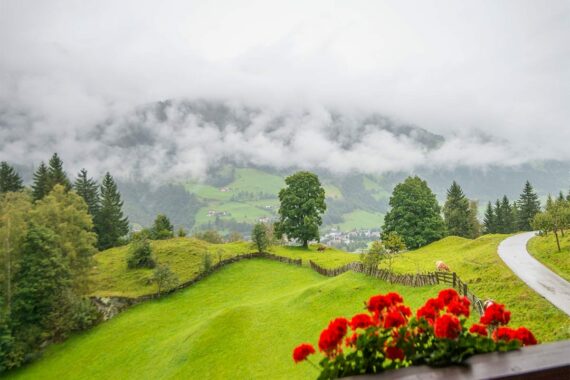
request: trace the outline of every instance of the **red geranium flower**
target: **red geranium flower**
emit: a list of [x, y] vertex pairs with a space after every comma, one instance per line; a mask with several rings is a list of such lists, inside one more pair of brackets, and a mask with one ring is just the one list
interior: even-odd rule
[[463, 315], [468, 318], [470, 313], [470, 302], [465, 296], [459, 298], [451, 300], [447, 306], [447, 310], [448, 312], [457, 316]]
[[367, 314], [361, 313], [363, 314], [357, 314], [353, 316], [350, 322], [350, 326], [352, 330], [356, 330], [357, 328], [361, 328], [365, 329], [369, 327], [373, 324], [372, 318]]
[[315, 351], [314, 347], [310, 344], [303, 343], [296, 347], [293, 351], [293, 360], [297, 363], [303, 361], [311, 354], [315, 353]]
[[487, 325], [505, 325], [509, 323], [511, 314], [510, 311], [506, 310], [503, 304], [493, 303], [486, 309], [484, 315], [480, 319], [480, 323]]
[[516, 339], [520, 340], [524, 346], [531, 345], [536, 345], [537, 341], [533, 334], [527, 328], [523, 327], [519, 327], [516, 331]]
[[487, 328], [485, 325], [477, 324], [473, 324], [469, 330], [470, 333], [477, 334], [484, 336], [486, 336], [488, 335]]
[[406, 320], [402, 314], [398, 311], [391, 311], [385, 316], [384, 323], [384, 328], [389, 328], [398, 327], [404, 325], [406, 322]]
[[444, 314], [443, 316], [439, 317], [435, 320], [434, 329], [434, 333], [436, 337], [441, 338], [454, 339], [458, 337], [462, 329], [460, 323], [459, 319], [453, 315], [449, 314]]
[[517, 331], [509, 327], [499, 327], [493, 331], [493, 338], [495, 341], [502, 340], [508, 342], [512, 341], [512, 340], [517, 338]]
[[395, 360], [403, 360], [405, 357], [404, 352], [401, 348], [390, 346], [386, 346], [385, 349], [386, 356], [388, 359]]
[[439, 292], [438, 298], [443, 304], [447, 306], [451, 301], [456, 300], [459, 298], [457, 291], [451, 288], [449, 289], [445, 289]]
[[439, 311], [443, 309], [444, 307], [444, 303], [438, 298], [431, 298], [427, 300], [424, 306], [432, 308], [436, 311]]
[[440, 302], [434, 299], [430, 299], [426, 304], [418, 309], [416, 315], [418, 319], [423, 318], [428, 321], [431, 326], [439, 315], [439, 309], [435, 307], [439, 306]]
[[395, 305], [403, 302], [403, 298], [399, 294], [394, 292], [391, 292], [387, 294], [384, 296], [390, 305]]
[[347, 330], [348, 322], [345, 318], [336, 318], [335, 320], [331, 321], [326, 329], [322, 331], [320, 336], [318, 345], [320, 350], [324, 352], [330, 352], [335, 350], [338, 346], [342, 339], [346, 334]]
[[380, 312], [386, 308], [391, 305], [391, 301], [388, 299], [383, 295], [375, 295], [377, 296], [372, 296], [369, 300], [367, 304], [367, 309], [371, 312], [375, 312], [379, 313]]

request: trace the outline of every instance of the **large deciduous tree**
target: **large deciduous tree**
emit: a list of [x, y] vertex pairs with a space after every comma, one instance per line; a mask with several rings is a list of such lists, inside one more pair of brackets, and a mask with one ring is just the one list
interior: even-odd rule
[[17, 192], [23, 190], [23, 184], [21, 178], [14, 168], [10, 166], [7, 162], [3, 161], [0, 164], [0, 194], [8, 192]]
[[454, 181], [447, 192], [447, 198], [443, 208], [443, 213], [448, 235], [451, 235], [463, 237], [470, 237], [471, 233], [470, 222], [470, 210], [469, 201], [465, 196], [460, 186]]
[[383, 237], [390, 232], [397, 232], [402, 238], [408, 248], [417, 248], [425, 245], [442, 238], [445, 234], [445, 225], [441, 215], [441, 210], [434, 194], [428, 186], [427, 182], [416, 176], [414, 177], [409, 177], [403, 182], [399, 184], [395, 187], [389, 202], [391, 209], [385, 216], [383, 230]]
[[107, 172], [102, 182], [100, 189], [100, 209], [95, 219], [95, 228], [98, 235], [98, 248], [102, 250], [119, 245], [121, 237], [125, 236], [129, 230], [129, 225], [128, 220], [124, 215], [122, 209], [123, 203], [116, 184], [111, 175]]
[[295, 239], [302, 243], [303, 247], [307, 248], [310, 240], [319, 240], [319, 228], [322, 223], [322, 214], [326, 211], [325, 196], [325, 191], [322, 186], [317, 175], [309, 172], [298, 172], [285, 179], [286, 187], [280, 190], [279, 195], [280, 205], [279, 212], [280, 218], [278, 223], [276, 223], [276, 231], [279, 238], [284, 234], [290, 239]]
[[2, 292], [0, 293], [4, 299], [3, 305], [9, 313], [13, 291], [13, 278], [18, 269], [21, 258], [21, 245], [23, 238], [26, 234], [32, 206], [32, 202], [28, 195], [22, 192], [15, 193], [10, 192], [0, 196], [0, 250], [1, 274], [0, 279], [2, 283]]
[[57, 184], [49, 194], [36, 203], [36, 207], [32, 212], [32, 217], [35, 223], [53, 231], [55, 242], [73, 275], [74, 284], [77, 288], [78, 293], [86, 293], [88, 280], [87, 272], [91, 266], [91, 259], [96, 250], [97, 237], [93, 231], [93, 223], [86, 204], [81, 197], [73, 192], [67, 192], [62, 185]]

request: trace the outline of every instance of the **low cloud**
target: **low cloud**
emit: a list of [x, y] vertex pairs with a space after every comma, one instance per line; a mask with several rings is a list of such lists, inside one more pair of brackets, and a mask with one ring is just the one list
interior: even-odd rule
[[[284, 168], [317, 168], [339, 173], [409, 171], [428, 166], [435, 168], [510, 166], [536, 160], [570, 160], [567, 143], [570, 139], [568, 96], [570, 89], [570, 6], [565, 1], [551, 1], [548, 7], [533, 1], [477, 2], [351, 2], [333, 8], [327, 0], [306, 3], [230, 2], [125, 2], [99, 1], [95, 3], [58, 1], [47, 3], [24, 1], [2, 2], [0, 19], [0, 159], [23, 165], [36, 164], [58, 151], [72, 171], [84, 166], [96, 174], [108, 169], [119, 176], [169, 180], [184, 177], [204, 178], [209, 168], [227, 161]], [[234, 118], [217, 122], [183, 110], [184, 99], [221, 99]], [[418, 129], [402, 133], [366, 119], [375, 114], [386, 116], [391, 126], [416, 125], [445, 138], [427, 146]], [[154, 113], [153, 102], [176, 98], [162, 116]]]

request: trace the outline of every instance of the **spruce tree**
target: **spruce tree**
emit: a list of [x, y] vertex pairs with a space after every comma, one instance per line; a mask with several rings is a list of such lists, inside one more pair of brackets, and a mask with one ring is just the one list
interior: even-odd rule
[[540, 211], [540, 202], [538, 196], [529, 181], [526, 181], [523, 191], [521, 195], [518, 203], [519, 207], [518, 220], [518, 229], [522, 231], [531, 231], [532, 229], [531, 224], [533, 220], [535, 215]]
[[506, 219], [501, 203], [501, 202], [498, 198], [495, 203], [494, 211], [495, 217], [495, 233], [504, 233], [501, 231], [504, 231], [506, 223], [505, 219]]
[[496, 233], [497, 231], [497, 219], [495, 211], [494, 212], [492, 204], [489, 200], [485, 213], [483, 223], [483, 227], [484, 233], [489, 234]]
[[448, 235], [451, 235], [463, 237], [470, 237], [470, 216], [469, 201], [465, 196], [460, 186], [454, 181], [447, 192], [447, 198], [443, 210], [444, 218]]
[[174, 235], [174, 228], [167, 216], [163, 214], [159, 214], [156, 218], [153, 225], [151, 232], [152, 238], [157, 240], [164, 239], [172, 238]]
[[35, 201], [42, 199], [46, 195], [48, 194], [51, 189], [49, 187], [49, 181], [50, 183], [48, 169], [43, 161], [33, 175], [32, 196]]
[[48, 172], [48, 176], [49, 180], [48, 184], [49, 192], [57, 184], [62, 185], [65, 189], [67, 191], [71, 189], [71, 184], [63, 168], [63, 163], [56, 152], [49, 160]]
[[515, 228], [515, 215], [513, 211], [513, 208], [509, 201], [507, 196], [504, 195], [499, 205], [500, 212], [501, 218], [501, 223], [499, 226], [499, 233], [509, 233], [514, 232]]
[[89, 214], [93, 217], [98, 214], [99, 206], [99, 197], [98, 186], [95, 180], [88, 178], [86, 169], [81, 169], [81, 171], [79, 172], [74, 184], [74, 189], [78, 195], [82, 197], [87, 205]]
[[23, 190], [23, 184], [21, 178], [14, 168], [10, 166], [7, 162], [3, 161], [0, 164], [0, 194], [8, 192], [15, 192]]
[[118, 245], [121, 237], [125, 236], [129, 230], [129, 225], [128, 220], [123, 214], [122, 208], [123, 204], [121, 197], [116, 184], [111, 175], [107, 172], [102, 182], [100, 189], [100, 208], [96, 217], [95, 228], [98, 235], [98, 248], [102, 250]]

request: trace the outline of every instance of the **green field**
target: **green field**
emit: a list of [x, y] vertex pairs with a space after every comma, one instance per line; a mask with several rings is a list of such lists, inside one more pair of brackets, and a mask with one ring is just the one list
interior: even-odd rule
[[396, 258], [393, 267], [396, 272], [408, 273], [434, 271], [436, 260], [442, 260], [465, 281], [476, 295], [484, 299], [489, 298], [505, 304], [512, 312], [512, 322], [514, 326], [525, 325], [533, 331], [539, 340], [548, 341], [566, 339], [570, 339], [570, 318], [547, 301], [522, 282], [502, 261], [497, 253], [498, 244], [508, 235], [486, 235], [474, 240], [455, 237], [449, 237], [417, 250], [401, 254]]
[[380, 228], [383, 222], [384, 215], [380, 213], [375, 213], [362, 210], [356, 210], [342, 216], [345, 221], [341, 224], [339, 226], [342, 231], [350, 231], [356, 229], [365, 229]]
[[387, 191], [379, 184], [368, 177], [364, 177], [363, 181], [363, 185], [365, 189], [371, 192], [373, 197], [377, 200], [379, 200], [386, 199], [390, 197], [390, 193]]
[[392, 285], [358, 274], [350, 272], [334, 278], [326, 278], [308, 269], [265, 260], [248, 260], [227, 266], [194, 286], [162, 299], [138, 305], [90, 331], [73, 337], [64, 343], [50, 346], [41, 359], [10, 375], [14, 379], [162, 379], [174, 378], [205, 379], [300, 379], [315, 378], [318, 372], [307, 363], [294, 365], [291, 356], [292, 348], [302, 342], [317, 342], [319, 333], [334, 316], [348, 316], [362, 311], [362, 302], [374, 294], [398, 291], [414, 309], [438, 291], [438, 287], [412, 288]]
[[[102, 296], [123, 296], [134, 297], [146, 294], [156, 293], [156, 286], [149, 281], [152, 277], [152, 269], [127, 269], [126, 260], [128, 253], [128, 245], [107, 250], [95, 255], [95, 266], [90, 275], [92, 294]], [[205, 252], [211, 253], [214, 264], [219, 257], [226, 258], [239, 254], [251, 252], [250, 244], [242, 242], [222, 244], [212, 244], [192, 238], [175, 238], [167, 240], [152, 241], [151, 246], [156, 260], [159, 264], [168, 265], [173, 272], [178, 276], [181, 282], [189, 280], [199, 274], [202, 269], [202, 261]]]
[[[156, 286], [151, 283], [152, 269], [127, 269], [126, 260], [128, 253], [128, 247], [124, 246], [106, 250], [95, 255], [95, 266], [90, 275], [92, 294], [100, 296], [123, 296], [134, 297], [142, 295], [156, 293]], [[213, 244], [191, 238], [173, 238], [175, 239], [152, 241], [151, 245], [157, 263], [168, 265], [179, 278], [181, 282], [187, 281], [197, 276], [202, 269], [203, 256], [207, 252], [211, 254], [215, 264], [218, 260], [253, 251], [251, 243], [247, 242], [240, 242], [221, 244]], [[308, 250], [297, 247], [276, 246], [269, 249], [272, 253], [293, 258], [302, 258], [305, 264], [312, 260], [325, 267], [332, 268], [336, 267], [359, 258], [342, 251], [331, 248], [319, 253], [314, 245]]]
[[527, 247], [529, 251], [534, 257], [560, 276], [570, 282], [570, 236], [568, 230], [563, 237], [559, 235], [560, 244], [561, 248], [561, 252], [558, 252], [555, 236], [551, 233], [546, 236], [537, 236], [530, 240]]

